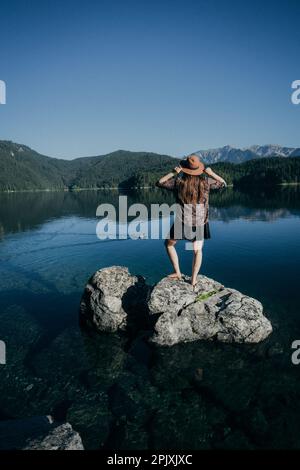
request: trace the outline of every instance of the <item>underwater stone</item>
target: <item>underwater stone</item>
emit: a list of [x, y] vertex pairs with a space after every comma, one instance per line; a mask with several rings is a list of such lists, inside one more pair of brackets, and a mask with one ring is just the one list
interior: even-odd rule
[[0, 421], [0, 449], [5, 450], [84, 450], [80, 435], [73, 430], [72, 426], [68, 423], [56, 423], [51, 416], [36, 416], [34, 417], [16, 420]]

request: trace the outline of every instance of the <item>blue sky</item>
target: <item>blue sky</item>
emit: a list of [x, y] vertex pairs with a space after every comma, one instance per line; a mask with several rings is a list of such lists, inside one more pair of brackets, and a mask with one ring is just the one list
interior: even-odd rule
[[300, 107], [291, 103], [291, 82], [300, 78], [299, 60], [300, 42], [300, 1], [222, 1], [162, 0], [158, 1], [68, 0], [1, 0], [0, 57], [0, 79], [5, 80], [7, 87], [7, 105], [0, 105], [0, 139], [7, 139], [26, 144], [47, 155], [69, 158], [107, 153], [118, 149], [143, 150], [179, 156], [196, 150], [226, 145], [247, 146], [252, 144], [277, 143], [290, 146], [299, 146]]

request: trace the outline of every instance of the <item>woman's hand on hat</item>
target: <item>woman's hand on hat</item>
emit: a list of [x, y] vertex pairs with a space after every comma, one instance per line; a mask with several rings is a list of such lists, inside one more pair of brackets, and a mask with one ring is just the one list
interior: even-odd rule
[[206, 167], [204, 171], [207, 175], [211, 177], [224, 186], [222, 187], [227, 187], [227, 184], [225, 180], [214, 172], [210, 167]]
[[175, 167], [174, 170], [178, 175], [182, 170], [181, 166], [179, 165]]
[[204, 170], [204, 174], [205, 173], [210, 176], [212, 176], [213, 172], [211, 168], [210, 167], [206, 167]]

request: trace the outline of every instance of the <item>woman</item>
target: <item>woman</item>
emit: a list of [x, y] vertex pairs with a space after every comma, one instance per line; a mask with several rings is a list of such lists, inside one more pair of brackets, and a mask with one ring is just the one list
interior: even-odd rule
[[[197, 282], [197, 276], [201, 267], [203, 242], [205, 238], [210, 238], [208, 218], [209, 214], [209, 193], [210, 189], [216, 189], [226, 186], [225, 180], [212, 171], [211, 168], [206, 168], [197, 155], [193, 154], [186, 159], [181, 161], [174, 171], [164, 176], [157, 182], [157, 186], [174, 191], [176, 196], [178, 211], [176, 211], [175, 221], [165, 242], [166, 249], [175, 272], [168, 277], [175, 279], [181, 279], [182, 275], [180, 270], [178, 256], [175, 247], [177, 240], [181, 239], [190, 240], [193, 244], [193, 250], [194, 254], [193, 258], [191, 282], [194, 290]], [[182, 173], [182, 177], [175, 177]]]

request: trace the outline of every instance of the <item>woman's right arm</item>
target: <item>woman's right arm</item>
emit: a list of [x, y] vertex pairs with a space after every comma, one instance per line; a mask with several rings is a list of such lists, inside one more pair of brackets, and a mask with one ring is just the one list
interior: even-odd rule
[[173, 172], [171, 172], [162, 177], [158, 180], [158, 184], [162, 185], [163, 184], [175, 176], [175, 173]]
[[174, 168], [173, 172], [171, 172], [167, 174], [160, 178], [156, 184], [157, 186], [162, 187], [168, 189], [173, 189], [174, 185], [174, 180], [171, 179], [177, 174], [179, 174], [181, 170], [181, 167], [179, 166]]

